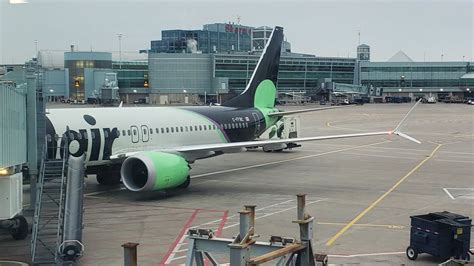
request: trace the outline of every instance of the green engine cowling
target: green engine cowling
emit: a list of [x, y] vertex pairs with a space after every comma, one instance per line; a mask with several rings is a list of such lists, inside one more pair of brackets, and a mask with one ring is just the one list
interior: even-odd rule
[[186, 160], [182, 157], [178, 155], [168, 153], [151, 151], [141, 153], [128, 157], [123, 163], [121, 169], [121, 174], [124, 185], [131, 191], [152, 191], [178, 187], [186, 182], [189, 175], [189, 166]]

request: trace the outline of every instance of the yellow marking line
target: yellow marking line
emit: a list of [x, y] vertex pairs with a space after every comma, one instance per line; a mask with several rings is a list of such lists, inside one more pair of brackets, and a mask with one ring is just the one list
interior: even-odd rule
[[[393, 229], [403, 229], [406, 227], [402, 225], [394, 225], [376, 224], [354, 224], [354, 226], [367, 227], [375, 227]], [[347, 223], [339, 223], [323, 222], [319, 222], [316, 224], [323, 225], [336, 225], [338, 226], [343, 225], [347, 225]]]
[[371, 210], [388, 195], [392, 192], [403, 182], [410, 176], [415, 172], [425, 163], [434, 156], [434, 155], [440, 148], [444, 144], [438, 144], [436, 148], [431, 152], [431, 154], [422, 161], [404, 176], [400, 180], [381, 196], [369, 206], [364, 210], [332, 237], [327, 241], [326, 246], [330, 246], [343, 234], [356, 223]]

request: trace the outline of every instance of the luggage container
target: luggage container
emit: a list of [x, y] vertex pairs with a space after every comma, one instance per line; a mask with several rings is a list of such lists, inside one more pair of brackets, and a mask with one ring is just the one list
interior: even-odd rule
[[468, 217], [448, 212], [442, 212], [432, 213], [421, 215], [411, 216], [410, 245], [406, 251], [407, 257], [411, 260], [416, 260], [419, 253], [427, 253], [440, 258], [445, 259], [453, 257], [459, 259], [468, 261], [470, 258], [469, 254], [471, 226], [471, 219]]

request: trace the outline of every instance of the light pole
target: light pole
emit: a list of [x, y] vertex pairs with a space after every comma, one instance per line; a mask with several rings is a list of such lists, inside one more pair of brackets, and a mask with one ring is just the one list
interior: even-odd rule
[[121, 40], [123, 35], [122, 33], [118, 33], [117, 36], [118, 36], [119, 44], [119, 69], [123, 68], [122, 67], [122, 57], [121, 44]]
[[35, 46], [35, 56], [37, 59], [38, 55], [38, 40], [34, 40]]

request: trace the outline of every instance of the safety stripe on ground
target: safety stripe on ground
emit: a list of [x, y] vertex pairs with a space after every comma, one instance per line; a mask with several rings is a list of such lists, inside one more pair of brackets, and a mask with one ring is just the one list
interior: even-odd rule
[[350, 222], [339, 231], [332, 237], [327, 241], [326, 246], [330, 246], [343, 234], [362, 218], [388, 195], [396, 189], [402, 183], [410, 176], [415, 172], [430, 159], [434, 156], [434, 155], [440, 148], [444, 144], [438, 144], [434, 150], [432, 151], [430, 155], [423, 160], [411, 170], [404, 176], [395, 184], [388, 190], [370, 205], [364, 210], [360, 213]]

